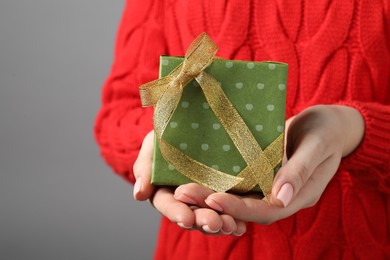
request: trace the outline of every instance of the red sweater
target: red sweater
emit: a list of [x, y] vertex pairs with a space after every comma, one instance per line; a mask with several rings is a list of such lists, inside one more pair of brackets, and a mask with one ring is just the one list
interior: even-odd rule
[[252, 60], [273, 60], [289, 63], [289, 74], [287, 104], [287, 117], [293, 116], [306, 107], [317, 104], [345, 104], [357, 108], [363, 115], [365, 122], [365, 136], [359, 148], [343, 162], [317, 204], [290, 217], [267, 226], [249, 223], [247, 233], [242, 237], [225, 236], [221, 237], [206, 236], [196, 231], [185, 231], [163, 217], [155, 258], [160, 259], [289, 259], [293, 258], [300, 259], [379, 259], [390, 258], [390, 56], [390, 0], [330, 0], [302, 1], [282, 0], [265, 1], [245, 0], [128, 0], [118, 34], [114, 61], [111, 72], [103, 88], [102, 107], [96, 119], [95, 136], [103, 157], [116, 173], [133, 182], [132, 167], [145, 134], [152, 129], [152, 109], [141, 108], [138, 85], [157, 78], [160, 54], [183, 55], [190, 42], [201, 32], [206, 32], [220, 45], [218, 56], [229, 59]]

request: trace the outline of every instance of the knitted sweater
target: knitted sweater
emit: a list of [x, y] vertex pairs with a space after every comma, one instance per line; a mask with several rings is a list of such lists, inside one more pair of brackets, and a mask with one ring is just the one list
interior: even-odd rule
[[133, 183], [134, 179], [132, 168], [144, 136], [152, 129], [152, 108], [141, 108], [138, 86], [158, 77], [159, 58], [161, 54], [182, 56], [191, 41], [202, 32], [207, 32], [219, 47], [218, 57], [254, 61], [271, 60], [289, 63], [287, 103], [287, 118], [295, 115], [307, 107], [317, 104], [342, 104], [352, 106], [360, 111], [365, 121], [365, 133], [362, 143], [350, 156], [344, 158], [338, 171], [315, 206], [302, 210], [292, 216], [267, 226], [252, 223], [248, 223], [246, 232], [242, 237], [226, 236], [215, 237], [204, 235], [196, 231], [186, 231], [163, 217], [155, 255], [156, 259], [295, 259], [379, 259], [390, 258], [390, 47], [390, 0], [319, 0], [313, 1], [271, 0], [267, 1], [245, 0], [127, 0], [116, 43], [115, 58], [111, 72], [103, 87], [102, 106], [96, 119], [95, 136], [103, 157], [116, 173]]

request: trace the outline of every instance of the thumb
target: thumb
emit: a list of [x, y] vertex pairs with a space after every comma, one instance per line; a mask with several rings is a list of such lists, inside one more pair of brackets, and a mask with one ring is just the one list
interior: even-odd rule
[[150, 198], [154, 192], [154, 185], [150, 184], [152, 169], [153, 152], [154, 136], [154, 131], [151, 131], [146, 135], [144, 139], [137, 159], [134, 164], [133, 169], [134, 174], [136, 181], [134, 186], [133, 193], [134, 199], [142, 201]]
[[312, 138], [308, 138], [301, 143], [293, 153], [289, 160], [282, 166], [275, 177], [270, 200], [271, 204], [281, 207], [287, 207], [296, 195], [307, 182], [315, 170], [326, 158], [322, 158], [326, 155], [318, 152], [314, 140], [308, 140]]

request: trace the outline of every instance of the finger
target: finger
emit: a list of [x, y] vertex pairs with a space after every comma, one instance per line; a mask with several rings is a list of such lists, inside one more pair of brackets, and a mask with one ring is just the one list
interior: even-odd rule
[[295, 140], [296, 146], [290, 158], [285, 165], [282, 166], [276, 175], [272, 189], [271, 200], [270, 199], [271, 204], [281, 207], [287, 207], [293, 198], [305, 184], [310, 177], [316, 167], [330, 156], [330, 152], [327, 151], [321, 139], [318, 135], [311, 134], [307, 134], [300, 139]]
[[156, 209], [162, 214], [167, 217], [171, 221], [177, 223], [181, 227], [188, 228], [192, 228], [194, 224], [195, 218], [193, 211], [189, 206], [181, 202], [174, 199], [172, 190], [168, 188], [158, 188], [155, 193], [153, 199], [153, 204]]
[[[194, 208], [195, 217], [196, 219], [194, 227], [191, 229], [195, 229], [205, 234], [212, 235], [232, 235], [239, 236], [243, 235], [246, 231], [246, 226], [245, 222], [235, 219], [231, 216], [226, 214], [217, 215], [215, 211], [209, 209], [203, 208]], [[222, 220], [222, 226], [220, 225]]]
[[208, 188], [207, 188], [195, 183], [188, 183], [190, 184], [185, 184], [180, 186], [176, 188], [174, 198], [187, 204], [196, 205], [200, 207], [208, 207], [206, 203], [205, 204], [205, 200], [210, 194], [214, 193], [214, 191]]
[[237, 226], [236, 222], [232, 216], [225, 214], [221, 214], [220, 217], [223, 223], [220, 232], [224, 235], [229, 235], [233, 233], [233, 232], [237, 232]]
[[328, 184], [333, 177], [338, 168], [341, 158], [333, 154], [316, 168], [304, 187], [300, 191], [294, 199], [290, 205], [293, 211], [298, 211], [299, 209], [306, 208], [313, 206], [317, 203]]
[[205, 208], [199, 208], [194, 210], [195, 220], [195, 225], [201, 228], [203, 232], [211, 234], [217, 234], [222, 229], [223, 223], [222, 219], [221, 219], [220, 215], [213, 210]]
[[276, 214], [275, 221], [289, 216], [293, 214], [302, 209], [314, 206], [317, 203], [328, 184], [336, 172], [340, 163], [341, 157], [337, 155], [332, 155], [315, 168], [313, 172], [310, 177], [305, 184], [299, 191], [291, 202], [288, 207], [284, 208], [280, 208], [274, 207], [275, 211], [271, 214]]
[[246, 231], [246, 224], [245, 222], [236, 220], [236, 224], [237, 228], [235, 232], [233, 232], [233, 235], [238, 236], [242, 236]]
[[[213, 209], [224, 213], [231, 216], [235, 219], [247, 222], [250, 221], [255, 221], [259, 223], [269, 222], [268, 217], [270, 205], [266, 201], [251, 197], [245, 197], [237, 196], [232, 194], [224, 193], [214, 193], [209, 196], [205, 201], [208, 206]], [[263, 216], [259, 216], [260, 213]], [[261, 220], [262, 217], [265, 220]]]
[[136, 200], [145, 200], [149, 198], [153, 194], [154, 190], [154, 186], [150, 184], [151, 173], [152, 169], [153, 150], [154, 136], [154, 131], [150, 131], [145, 137], [137, 159], [133, 166], [133, 170], [136, 181], [133, 191], [133, 195]]
[[221, 228], [219, 232], [213, 233], [206, 232], [202, 229], [198, 229], [202, 232], [209, 235], [227, 235], [242, 236], [246, 231], [246, 223], [242, 221], [234, 219], [234, 218], [229, 215], [225, 214], [221, 214], [223, 215], [219, 215], [223, 223]]
[[214, 193], [207, 198], [206, 201], [210, 208], [215, 208], [215, 205], [219, 205], [217, 207], [222, 209], [225, 214], [229, 215], [235, 219], [238, 233], [244, 233], [246, 229], [245, 222], [253, 222], [264, 225], [270, 224], [280, 219], [287, 217], [294, 213], [299, 209], [297, 201], [293, 201], [289, 207], [285, 208], [276, 207], [270, 204], [265, 200], [250, 196], [237, 196], [225, 193]]

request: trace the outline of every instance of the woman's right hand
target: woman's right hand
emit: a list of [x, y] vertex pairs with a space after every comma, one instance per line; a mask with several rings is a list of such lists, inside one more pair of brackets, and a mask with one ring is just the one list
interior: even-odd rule
[[[246, 227], [245, 222], [235, 219], [229, 215], [219, 213], [209, 208], [205, 202], [202, 203], [205, 205], [199, 205], [199, 202], [194, 202], [197, 206], [181, 202], [177, 199], [191, 203], [189, 199], [175, 198], [175, 189], [167, 187], [159, 187], [155, 186], [150, 183], [152, 168], [153, 152], [154, 130], [147, 134], [144, 140], [137, 159], [134, 165], [134, 173], [136, 180], [134, 187], [134, 196], [135, 200], [142, 201], [149, 200], [154, 207], [162, 214], [170, 220], [185, 229], [198, 230], [205, 234], [222, 235], [234, 235], [239, 236], [246, 232]], [[213, 192], [207, 188], [203, 187], [198, 192], [204, 192], [206, 197]]]

